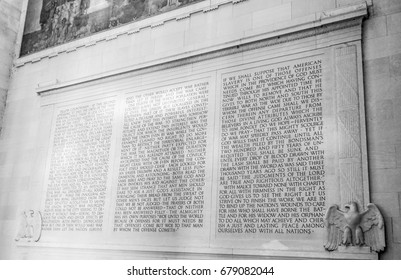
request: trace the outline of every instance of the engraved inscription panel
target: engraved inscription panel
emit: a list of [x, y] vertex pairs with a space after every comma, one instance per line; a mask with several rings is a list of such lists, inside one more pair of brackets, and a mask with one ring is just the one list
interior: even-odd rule
[[122, 136], [121, 159], [119, 170], [117, 192], [114, 217], [114, 232], [174, 232], [187, 229], [199, 229], [204, 227], [204, 195], [206, 183], [205, 179], [206, 161], [209, 82], [205, 80], [200, 80], [157, 89], [127, 97]]
[[324, 126], [322, 99], [322, 60], [319, 56], [239, 72], [227, 73], [222, 76], [221, 142], [219, 164], [219, 180], [217, 204], [217, 235], [221, 237], [227, 235], [267, 236], [272, 234], [283, 237], [306, 236], [324, 227], [323, 221], [326, 197], [325, 188], [325, 158], [323, 126]]
[[52, 231], [102, 231], [106, 193], [106, 185], [108, 176], [114, 108], [116, 103], [113, 99], [104, 101], [69, 107], [59, 109], [55, 117], [55, 124], [51, 157], [44, 211], [44, 221], [43, 230]]
[[[361, 161], [362, 141], [359, 121], [358, 85], [348, 82], [357, 78], [355, 49], [346, 47], [325, 49], [278, 58], [216, 66], [193, 76], [180, 76], [176, 68], [172, 79], [167, 76], [153, 84], [153, 73], [140, 78], [141, 83], [134, 85], [131, 80], [121, 81], [121, 87], [112, 88], [116, 92], [107, 92], [96, 100], [56, 105], [53, 114], [49, 156], [47, 160], [46, 189], [43, 211], [43, 241], [50, 242], [70, 238], [81, 238], [82, 243], [122, 245], [131, 248], [151, 248], [173, 250], [205, 248], [205, 251], [240, 254], [253, 250], [302, 251], [325, 252], [322, 243], [326, 233], [324, 222], [326, 207], [350, 197], [363, 199]], [[346, 178], [355, 178], [348, 184]]]

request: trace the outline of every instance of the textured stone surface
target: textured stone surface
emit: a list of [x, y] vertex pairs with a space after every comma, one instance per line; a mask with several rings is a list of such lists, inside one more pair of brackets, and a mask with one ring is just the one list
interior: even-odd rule
[[401, 31], [401, 13], [396, 13], [388, 16], [387, 17], [388, 33], [391, 34], [400, 33]]
[[395, 146], [391, 145], [381, 145], [374, 147], [370, 147], [369, 153], [370, 151], [371, 168], [378, 169], [383, 169], [396, 168], [397, 166], [396, 153]]
[[384, 193], [390, 192], [391, 193], [396, 193], [400, 188], [401, 172], [401, 168], [393, 169], [372, 169], [371, 167], [370, 174], [371, 192]]
[[383, 215], [387, 217], [399, 217], [400, 215], [400, 211], [399, 213], [400, 208], [398, 194], [394, 194], [389, 192], [387, 193], [373, 193], [371, 196], [372, 202], [378, 205], [379, 205]]
[[401, 2], [398, 0], [373, 0], [373, 8], [374, 16], [381, 15], [388, 15], [401, 12]]
[[401, 259], [399, 242], [401, 238], [401, 232], [399, 228], [400, 206], [399, 194], [401, 186], [401, 152], [401, 129], [400, 125], [401, 119], [401, 104], [400, 100], [401, 82], [401, 54], [400, 21], [401, 1], [393, 0], [374, 0], [371, 17], [365, 22], [364, 39], [365, 37], [364, 52], [365, 91], [367, 103], [367, 123], [369, 151], [368, 152], [370, 172], [371, 196], [373, 202], [377, 203], [386, 217], [386, 229], [388, 233], [387, 249], [380, 257], [384, 259]]
[[293, 1], [292, 4], [292, 17], [293, 19], [307, 15], [317, 12], [333, 9], [337, 6], [335, 5], [336, 1], [330, 0], [321, 1], [317, 0], [299, 0], [297, 1]]
[[381, 16], [379, 17], [373, 18], [364, 22], [364, 29], [365, 27], [364, 38], [366, 39], [382, 37], [385, 37], [387, 34], [387, 17], [385, 16]]
[[389, 70], [390, 78], [395, 80], [391, 81], [394, 83], [401, 80], [401, 53], [399, 53], [389, 57]]
[[4, 113], [5, 108], [10, 75], [10, 71], [13, 60], [13, 55], [15, 46], [15, 42], [19, 25], [22, 0], [18, 0], [14, 1], [10, 0], [0, 1], [0, 59], [1, 63], [0, 68], [0, 134], [2, 129], [2, 121]]
[[394, 242], [395, 243], [401, 244], [401, 238], [399, 234], [400, 231], [401, 233], [401, 218], [392, 218], [392, 227]]

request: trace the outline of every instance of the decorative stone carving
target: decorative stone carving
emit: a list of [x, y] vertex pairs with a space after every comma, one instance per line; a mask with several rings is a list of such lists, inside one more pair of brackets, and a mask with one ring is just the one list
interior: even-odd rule
[[325, 218], [325, 221], [328, 233], [327, 242], [324, 246], [326, 250], [331, 251], [336, 250], [339, 245], [352, 246], [358, 246], [367, 245], [374, 251], [379, 252], [384, 250], [385, 246], [385, 239], [384, 220], [379, 210], [374, 203], [369, 203], [367, 206], [367, 210], [361, 213], [359, 211], [357, 202], [353, 202], [345, 205], [345, 212], [339, 209], [338, 205], [334, 205], [328, 208]]
[[42, 217], [40, 211], [28, 210], [26, 211], [25, 211], [21, 214], [20, 223], [17, 235], [15, 239], [15, 241], [24, 242], [38, 242], [41, 236], [42, 226]]
[[359, 107], [358, 86], [357, 51], [355, 46], [346, 46], [335, 49], [336, 80], [337, 106], [337, 115], [339, 142], [339, 169], [341, 197], [341, 205], [351, 201], [356, 201], [359, 205], [364, 205], [363, 173], [362, 166], [361, 148]]

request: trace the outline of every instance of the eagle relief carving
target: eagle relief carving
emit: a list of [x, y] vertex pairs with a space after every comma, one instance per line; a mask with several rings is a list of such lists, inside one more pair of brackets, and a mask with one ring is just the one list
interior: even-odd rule
[[40, 240], [42, 229], [42, 217], [40, 211], [28, 210], [22, 212], [20, 220], [20, 224], [18, 230], [17, 237], [16, 235], [15, 241], [36, 242]]
[[378, 252], [383, 251], [385, 247], [385, 241], [384, 220], [379, 210], [374, 203], [367, 204], [367, 210], [363, 212], [359, 212], [358, 205], [355, 201], [345, 205], [345, 211], [340, 210], [338, 206], [334, 205], [328, 208], [325, 219], [328, 235], [326, 244], [324, 246], [326, 250], [331, 251], [336, 250], [340, 245], [351, 246], [359, 246], [366, 245], [370, 247], [373, 251]]

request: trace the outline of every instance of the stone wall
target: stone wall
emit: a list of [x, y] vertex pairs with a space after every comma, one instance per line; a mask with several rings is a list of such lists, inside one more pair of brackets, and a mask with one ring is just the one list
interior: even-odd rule
[[17, 38], [17, 34], [19, 26], [21, 11], [22, 4], [22, 0], [12, 1], [14, 0], [6, 0], [0, 2], [0, 62], [1, 60], [0, 69], [0, 133], [1, 131], [2, 125], [1, 125], [6, 103], [8, 85], [14, 56], [15, 44]]
[[[94, 79], [115, 73], [133, 70], [157, 63], [179, 59], [189, 52], [193, 54], [206, 53], [227, 46], [243, 43], [242, 38], [256, 38], [263, 34], [280, 35], [280, 28], [299, 26], [312, 20], [320, 21], [326, 11], [363, 2], [356, 0], [258, 0], [238, 1], [210, 0], [125, 26], [15, 60], [17, 66], [9, 86], [4, 126], [0, 142], [0, 258], [24, 258], [26, 251], [17, 247], [13, 241], [18, 224], [17, 215], [29, 201], [28, 191], [39, 187], [40, 182], [34, 177], [38, 151], [43, 150], [46, 136], [39, 131], [41, 115], [41, 98], [35, 93], [38, 86], [44, 87], [59, 83], [80, 82], [84, 77]], [[374, 0], [370, 10], [370, 17], [364, 22], [363, 35], [364, 73], [370, 185], [371, 200], [381, 209], [386, 221], [387, 250], [379, 257], [385, 259], [401, 259], [400, 175], [401, 157], [400, 99], [401, 77], [401, 2], [397, 0]], [[101, 253], [82, 250], [68, 251], [61, 249], [38, 249], [36, 258], [64, 258], [133, 257], [125, 253]], [[138, 258], [179, 257], [183, 255], [142, 253], [134, 256]], [[8, 74], [7, 66], [4, 71]]]
[[387, 234], [387, 251], [382, 255], [382, 259], [401, 259], [401, 219], [400, 214], [401, 192], [401, 121], [401, 43], [401, 2], [397, 0], [375, 0], [373, 4], [370, 17], [364, 24], [364, 65], [368, 144], [371, 197], [372, 202], [379, 205], [385, 217]]

